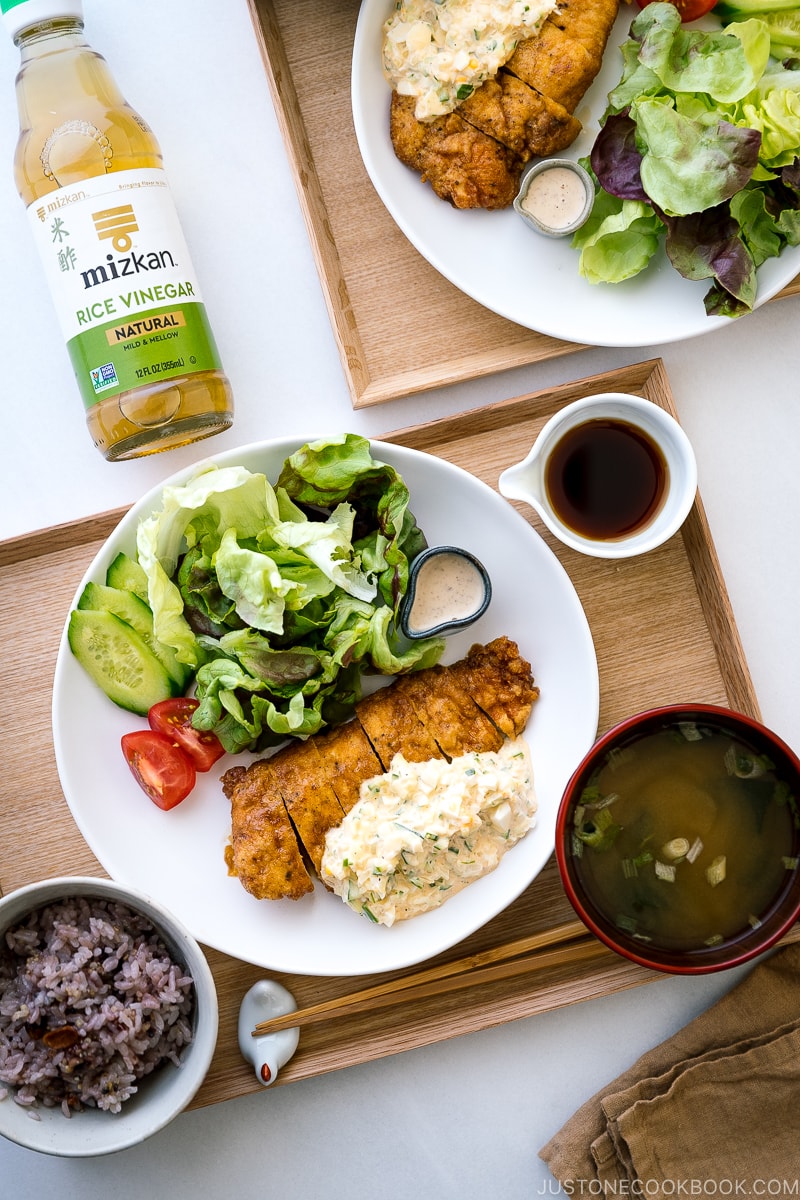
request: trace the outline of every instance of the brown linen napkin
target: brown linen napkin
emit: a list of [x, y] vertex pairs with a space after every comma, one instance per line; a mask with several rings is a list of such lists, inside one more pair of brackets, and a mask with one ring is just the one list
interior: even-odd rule
[[743, 1195], [798, 1195], [800, 1174], [800, 944], [792, 944], [765, 959], [731, 991], [669, 1039], [645, 1054], [629, 1069], [583, 1105], [538, 1153], [570, 1195], [607, 1193], [655, 1197], [683, 1195]]

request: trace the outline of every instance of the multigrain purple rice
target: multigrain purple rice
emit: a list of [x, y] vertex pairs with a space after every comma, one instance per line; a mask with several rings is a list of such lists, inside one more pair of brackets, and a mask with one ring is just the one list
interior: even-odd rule
[[98, 898], [75, 898], [41, 907], [6, 932], [0, 952], [0, 1100], [4, 1085], [19, 1105], [61, 1107], [66, 1115], [89, 1106], [116, 1113], [137, 1088], [138, 1082], [165, 1061], [180, 1065], [181, 1050], [191, 1041], [194, 1000], [193, 982], [184, 967], [176, 963], [150, 921], [121, 903]]

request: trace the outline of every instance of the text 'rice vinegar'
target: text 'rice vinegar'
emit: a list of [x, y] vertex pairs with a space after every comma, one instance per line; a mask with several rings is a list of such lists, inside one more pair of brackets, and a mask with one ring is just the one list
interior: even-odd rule
[[105, 61], [83, 38], [82, 0], [0, 0], [4, 22], [22, 55], [16, 88], [21, 129], [14, 164], [16, 183], [27, 210], [86, 410], [87, 424], [96, 446], [108, 460], [126, 460], [190, 443], [229, 428], [233, 418], [232, 391], [224, 373], [164, 170], [159, 145], [150, 128], [122, 97]]

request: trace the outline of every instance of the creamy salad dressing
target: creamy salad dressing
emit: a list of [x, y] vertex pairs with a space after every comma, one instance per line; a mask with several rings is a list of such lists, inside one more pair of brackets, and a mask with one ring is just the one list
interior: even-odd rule
[[360, 799], [338, 827], [328, 831], [321, 867], [322, 878], [351, 908], [385, 927], [435, 908], [476, 879], [495, 869], [505, 853], [533, 827], [537, 808], [529, 750], [523, 738], [508, 741], [496, 752], [472, 753], [453, 759], [410, 763], [397, 754], [388, 772], [362, 783]]
[[384, 26], [383, 67], [386, 78], [399, 94], [417, 97], [415, 113], [418, 120], [430, 119], [451, 111], [485, 80], [493, 77], [511, 56], [520, 40], [535, 35], [545, 18], [556, 7], [554, 0], [397, 0], [395, 10]]
[[465, 556], [457, 553], [443, 552], [429, 556], [420, 567], [416, 576], [413, 599], [407, 620], [407, 627], [413, 633], [422, 633], [449, 622], [464, 620], [477, 613], [483, 603], [486, 593], [485, 583], [479, 569]]
[[521, 207], [543, 225], [552, 229], [565, 229], [575, 223], [581, 216], [586, 205], [586, 191], [581, 180], [575, 172], [565, 167], [555, 167], [538, 173], [531, 181], [521, 202]]

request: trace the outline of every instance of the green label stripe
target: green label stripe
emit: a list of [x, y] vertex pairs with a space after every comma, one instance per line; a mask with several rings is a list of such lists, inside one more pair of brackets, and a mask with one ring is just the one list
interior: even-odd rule
[[106, 323], [81, 333], [68, 342], [67, 346], [84, 404], [87, 409], [105, 398], [137, 388], [197, 372], [220, 369], [221, 363], [203, 303], [179, 303], [138, 313], [119, 321]]

